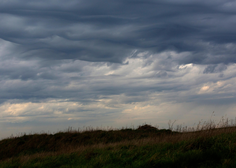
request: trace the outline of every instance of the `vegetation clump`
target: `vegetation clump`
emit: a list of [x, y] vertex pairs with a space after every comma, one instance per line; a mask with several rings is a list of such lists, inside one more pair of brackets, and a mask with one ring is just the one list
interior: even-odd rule
[[236, 167], [236, 126], [225, 123], [218, 125], [210, 122], [200, 126], [198, 124], [197, 129], [189, 128], [190, 129], [177, 127], [176, 131], [169, 129], [159, 129], [147, 124], [140, 126], [136, 129], [106, 130], [97, 130], [77, 131], [69, 130], [65, 132], [61, 132], [54, 134], [42, 134], [24, 135], [20, 137], [12, 137], [0, 141], [0, 168], [21, 167], [141, 167], [159, 167], [163, 168], [170, 167], [178, 168], [193, 167]]
[[147, 131], [152, 130], [158, 130], [158, 128], [152, 126], [147, 124], [141, 126], [139, 126], [137, 130], [143, 130]]

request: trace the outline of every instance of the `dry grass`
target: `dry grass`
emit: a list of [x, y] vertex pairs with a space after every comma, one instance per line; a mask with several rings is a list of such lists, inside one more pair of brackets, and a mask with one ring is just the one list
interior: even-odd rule
[[236, 120], [230, 120], [222, 118], [217, 124], [211, 120], [201, 123], [200, 121], [196, 127], [183, 127], [180, 125], [173, 129], [173, 123], [169, 122], [169, 129], [165, 130], [165, 129], [160, 130], [150, 127], [153, 129], [148, 129], [148, 125], [141, 126], [137, 129], [128, 129], [114, 130], [110, 129], [105, 131], [91, 128], [84, 131], [74, 130], [71, 128], [64, 132], [60, 132], [53, 135], [51, 134], [44, 134], [24, 135], [20, 137], [12, 137], [0, 141], [0, 149], [1, 147], [0, 156], [1, 156], [0, 161], [7, 161], [11, 162], [16, 156], [19, 159], [21, 163], [25, 163], [34, 158], [42, 158], [65, 154], [76, 153], [79, 155], [86, 151], [97, 149], [109, 149], [118, 150], [122, 146], [141, 146], [165, 143], [170, 143], [172, 144], [184, 141], [190, 141], [199, 138], [205, 138], [203, 139], [222, 134], [236, 132]]

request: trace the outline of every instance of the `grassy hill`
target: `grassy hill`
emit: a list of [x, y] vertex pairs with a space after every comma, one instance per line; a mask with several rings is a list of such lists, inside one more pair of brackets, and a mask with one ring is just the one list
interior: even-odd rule
[[225, 122], [221, 126], [208, 122], [199, 127], [190, 129], [178, 127], [174, 132], [173, 129], [158, 129], [149, 125], [144, 125], [140, 126], [136, 129], [104, 130], [97, 130], [77, 131], [69, 130], [65, 132], [61, 132], [54, 134], [38, 134], [26, 135], [4, 139], [0, 141], [0, 168], [27, 167], [112, 167], [161, 167], [165, 168], [170, 167], [181, 167], [185, 168], [204, 167], [236, 167], [236, 127]]

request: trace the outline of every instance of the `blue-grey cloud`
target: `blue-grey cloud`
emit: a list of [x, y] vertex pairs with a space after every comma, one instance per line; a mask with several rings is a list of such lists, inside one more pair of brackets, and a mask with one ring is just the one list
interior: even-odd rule
[[227, 63], [235, 62], [235, 49], [223, 46], [230, 43], [235, 44], [235, 32], [234, 27], [236, 23], [234, 17], [236, 12], [231, 10], [230, 1], [219, 1], [216, 3], [212, 1], [206, 3], [203, 1], [193, 1], [189, 2], [181, 1], [156, 1], [152, 0], [146, 1], [109, 1], [105, 0], [97, 2], [95, 1], [69, 1], [66, 3], [61, 1], [51, 2], [46, 6], [46, 1], [34, 2], [24, 0], [20, 3], [16, 1], [1, 2], [1, 17], [0, 38], [16, 44], [15, 48], [15, 52], [20, 52], [17, 56], [28, 59], [34, 57], [44, 59], [60, 60], [63, 59], [76, 59], [94, 62], [121, 62], [131, 54], [133, 50], [142, 51], [147, 51], [151, 53], [157, 53], [168, 50], [180, 52], [188, 51], [192, 53], [186, 58], [179, 58], [179, 63], [194, 63], [203, 64], [210, 63], [217, 64], [222, 62]]

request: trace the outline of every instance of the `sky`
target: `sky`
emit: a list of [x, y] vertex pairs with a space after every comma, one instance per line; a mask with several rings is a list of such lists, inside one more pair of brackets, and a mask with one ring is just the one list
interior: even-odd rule
[[57, 132], [65, 130], [69, 127], [84, 129], [88, 127], [109, 129], [108, 128], [136, 127], [145, 123], [162, 128], [167, 128], [170, 121], [182, 125], [193, 126], [201, 121], [218, 120], [223, 117], [234, 121], [236, 110], [236, 1], [232, 0], [101, 0], [20, 0], [0, 0], [0, 138], [19, 135], [23, 133]]

